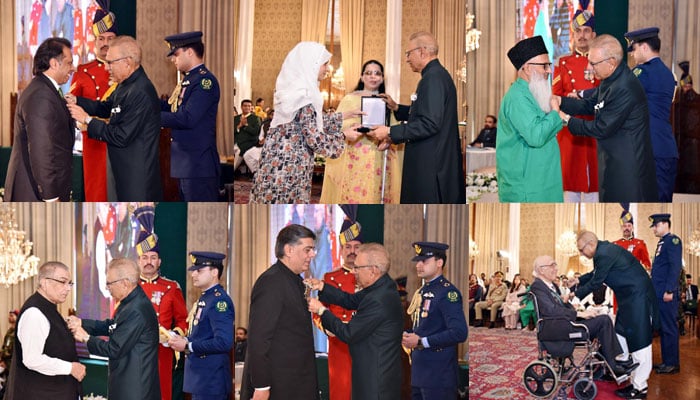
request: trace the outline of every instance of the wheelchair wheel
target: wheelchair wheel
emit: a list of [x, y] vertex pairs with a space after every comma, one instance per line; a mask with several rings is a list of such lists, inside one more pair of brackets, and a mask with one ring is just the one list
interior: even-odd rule
[[574, 383], [573, 390], [576, 399], [581, 400], [591, 400], [595, 398], [597, 394], [597, 386], [594, 382], [587, 378], [581, 378]]
[[523, 381], [527, 391], [532, 395], [538, 398], [547, 398], [554, 392], [558, 384], [558, 378], [556, 373], [552, 367], [547, 363], [540, 361], [532, 361], [526, 368], [523, 375]]

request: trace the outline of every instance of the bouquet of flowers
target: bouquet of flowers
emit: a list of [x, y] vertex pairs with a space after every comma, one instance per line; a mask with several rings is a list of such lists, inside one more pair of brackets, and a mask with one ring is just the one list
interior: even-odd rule
[[469, 201], [479, 200], [483, 193], [498, 193], [498, 187], [496, 173], [480, 173], [472, 172], [467, 174], [466, 179], [466, 185], [467, 197]]
[[96, 395], [92, 393], [89, 393], [91, 394], [87, 396], [83, 396], [83, 400], [106, 400], [108, 399], [104, 397], [99, 395]]

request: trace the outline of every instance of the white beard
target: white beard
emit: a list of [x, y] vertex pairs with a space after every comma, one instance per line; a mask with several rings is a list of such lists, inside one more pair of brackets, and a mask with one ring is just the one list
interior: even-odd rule
[[550, 101], [552, 97], [552, 90], [550, 85], [548, 81], [544, 75], [537, 73], [533, 73], [531, 77], [530, 81], [528, 85], [531, 93], [535, 99], [539, 106], [545, 113], [549, 113], [552, 110], [551, 106]]

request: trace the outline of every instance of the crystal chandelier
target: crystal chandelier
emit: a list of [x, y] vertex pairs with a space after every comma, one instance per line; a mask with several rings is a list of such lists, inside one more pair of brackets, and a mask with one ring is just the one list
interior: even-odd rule
[[571, 257], [575, 256], [579, 254], [576, 241], [576, 234], [572, 231], [564, 231], [560, 236], [556, 244], [556, 249], [563, 255], [567, 257]]
[[333, 72], [332, 73], [331, 81], [333, 88], [334, 88], [340, 91], [344, 91], [345, 89], [345, 83], [344, 72], [341, 64], [338, 69]]
[[8, 287], [28, 278], [34, 276], [38, 273], [37, 266], [39, 262], [39, 258], [31, 254], [33, 243], [25, 238], [25, 232], [18, 229], [18, 225], [15, 220], [14, 214], [15, 210], [6, 204], [0, 205], [0, 283]]
[[700, 256], [700, 224], [698, 224], [698, 227], [693, 231], [689, 240], [686, 244], [686, 251], [690, 254], [696, 256]]

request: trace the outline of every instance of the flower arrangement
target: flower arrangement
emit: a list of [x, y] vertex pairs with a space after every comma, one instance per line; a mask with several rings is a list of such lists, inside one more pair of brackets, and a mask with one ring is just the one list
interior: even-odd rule
[[497, 193], [498, 191], [497, 177], [495, 173], [480, 173], [472, 172], [467, 174], [466, 179], [466, 185], [467, 197], [469, 201], [479, 200], [483, 193]]
[[99, 395], [96, 395], [92, 393], [89, 393], [91, 394], [87, 396], [83, 396], [83, 400], [108, 400], [107, 398]]

